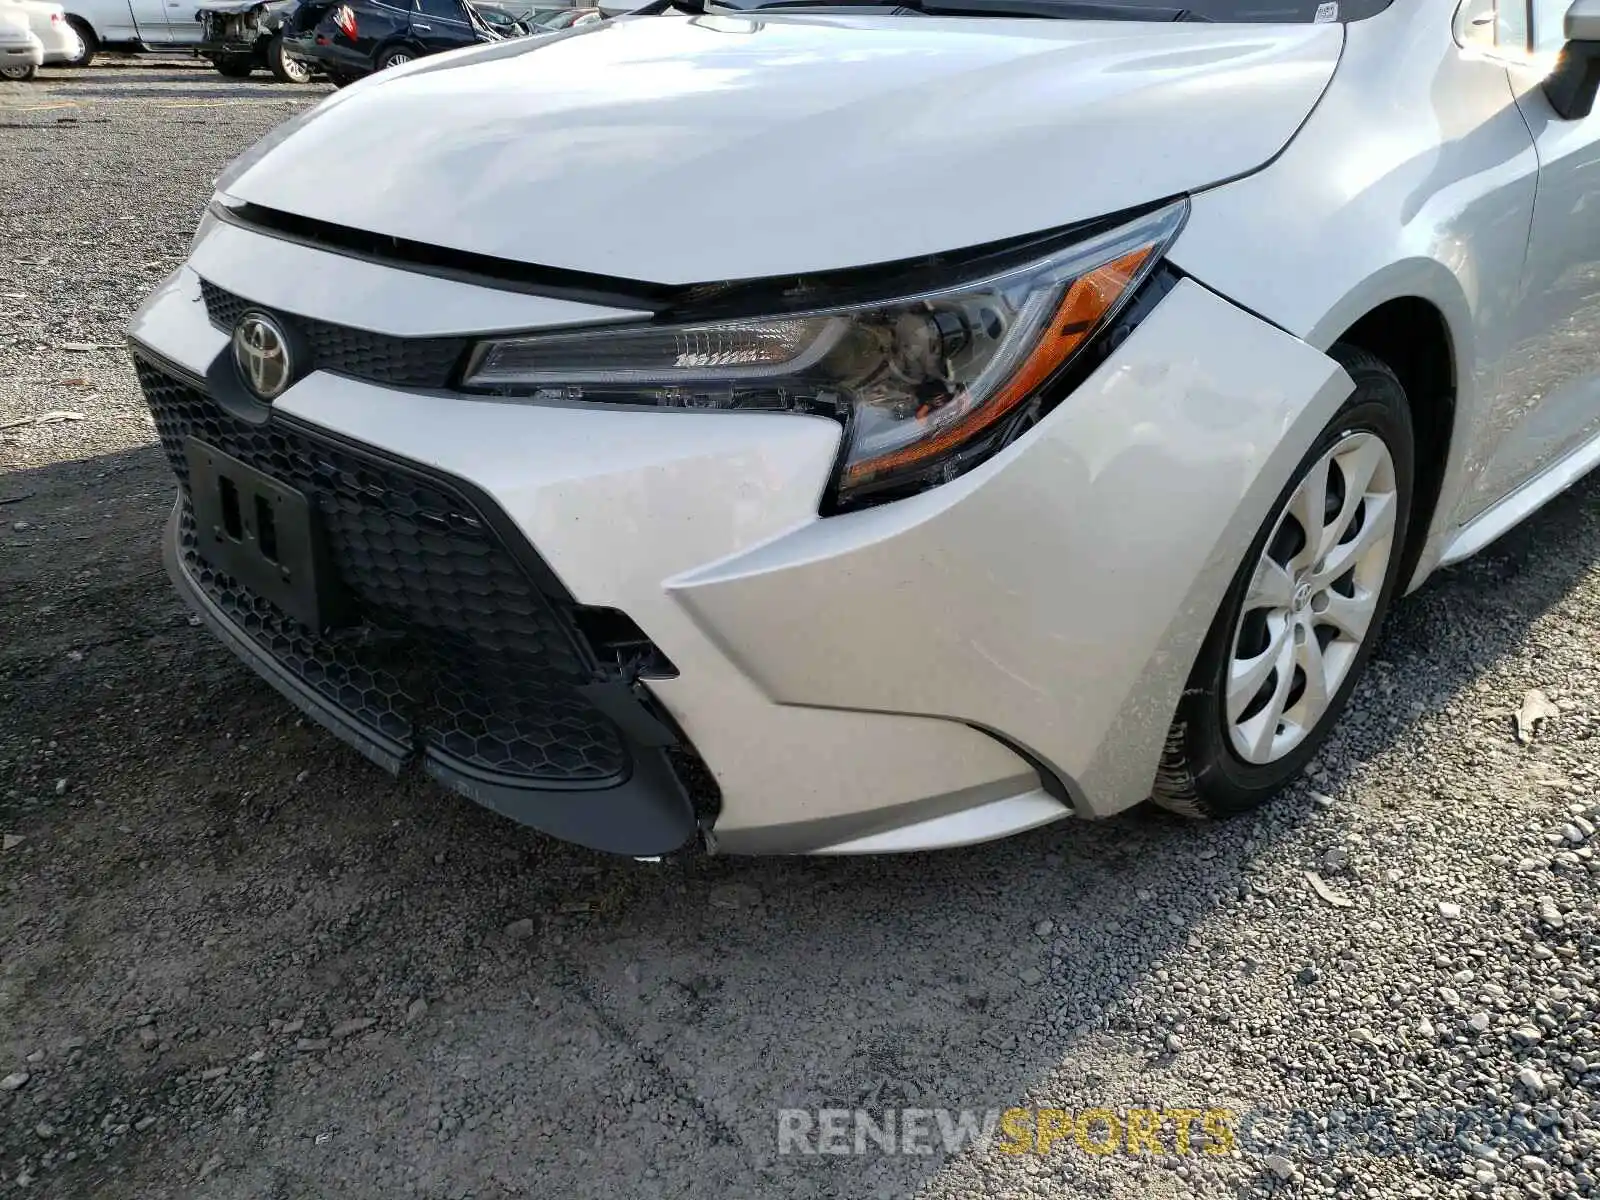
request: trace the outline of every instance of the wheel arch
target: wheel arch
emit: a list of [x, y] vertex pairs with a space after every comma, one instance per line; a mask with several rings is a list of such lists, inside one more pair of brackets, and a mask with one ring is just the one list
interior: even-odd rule
[[62, 18], [81, 34], [85, 29], [94, 40], [96, 46], [104, 45], [104, 38], [92, 19], [81, 11], [71, 8], [66, 8]]
[[1411, 525], [1402, 552], [1401, 577], [1407, 590], [1423, 581], [1417, 570], [1440, 512], [1440, 500], [1455, 441], [1458, 418], [1455, 344], [1443, 311], [1426, 299], [1408, 295], [1383, 302], [1355, 321], [1333, 341], [1362, 348], [1382, 359], [1399, 377], [1411, 409], [1415, 440], [1415, 474]]
[[1450, 506], [1440, 503], [1460, 448], [1457, 436], [1464, 389], [1473, 377], [1472, 310], [1457, 275], [1435, 259], [1416, 259], [1399, 262], [1367, 280], [1336, 303], [1304, 339], [1324, 352], [1338, 342], [1357, 346], [1382, 358], [1398, 375], [1410, 402], [1417, 441], [1415, 505], [1402, 564], [1405, 591], [1415, 590], [1432, 568], [1424, 558]]
[[372, 61], [376, 64], [382, 61], [384, 56], [397, 49], [404, 49], [410, 51], [414, 61], [427, 55], [420, 45], [409, 32], [395, 34], [385, 41], [375, 50]]

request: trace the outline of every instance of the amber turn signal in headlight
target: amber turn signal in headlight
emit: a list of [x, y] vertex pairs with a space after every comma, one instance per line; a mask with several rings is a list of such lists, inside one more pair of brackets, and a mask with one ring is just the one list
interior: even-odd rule
[[1187, 204], [1178, 202], [998, 274], [887, 301], [796, 314], [691, 324], [621, 326], [487, 341], [475, 349], [464, 380], [467, 388], [548, 400], [729, 410], [793, 411], [834, 417], [845, 424], [845, 442], [836, 483], [839, 504], [848, 505], [871, 493], [902, 492], [953, 478], [1002, 445], [1025, 403], [1042, 392], [1134, 293], [1180, 228]]

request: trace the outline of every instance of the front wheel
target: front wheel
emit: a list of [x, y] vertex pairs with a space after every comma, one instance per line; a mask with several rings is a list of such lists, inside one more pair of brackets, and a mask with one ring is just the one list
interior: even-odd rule
[[1301, 771], [1333, 728], [1366, 663], [1398, 582], [1412, 498], [1414, 444], [1410, 408], [1399, 380], [1385, 362], [1362, 350], [1337, 345], [1330, 353], [1354, 380], [1355, 389], [1298, 466], [1254, 540], [1204, 643], [1169, 731], [1152, 798], [1162, 806], [1196, 818], [1225, 818], [1261, 806]]
[[282, 33], [273, 36], [268, 43], [265, 56], [267, 65], [274, 78], [280, 81], [301, 84], [309, 82], [312, 74], [311, 66], [304, 61], [290, 56], [285, 52]]
[[37, 70], [36, 66], [32, 64], [21, 66], [11, 66], [0, 68], [0, 78], [15, 82], [26, 82], [31, 80], [35, 77]]

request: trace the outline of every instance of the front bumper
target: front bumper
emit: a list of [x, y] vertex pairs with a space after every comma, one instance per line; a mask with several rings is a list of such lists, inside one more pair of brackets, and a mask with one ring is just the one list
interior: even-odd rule
[[[273, 419], [471, 484], [579, 604], [626, 612], [678, 668], [677, 677], [649, 681], [648, 698], [708, 767], [721, 801], [703, 814], [719, 847], [740, 852], [812, 852], [910, 849], [986, 839], [1077, 812], [1104, 816], [1146, 797], [1178, 693], [1228, 581], [1275, 494], [1351, 385], [1328, 358], [1188, 281], [1179, 284], [1079, 390], [1026, 437], [965, 477], [907, 501], [821, 520], [816, 513], [840, 440], [833, 422], [778, 414], [605, 411], [463, 398], [434, 388], [383, 386], [323, 369], [301, 379], [276, 402]], [[195, 375], [204, 375], [228, 341], [207, 316], [200, 278], [281, 314], [399, 337], [442, 337], [628, 318], [627, 313], [407, 272], [216, 224], [134, 320], [134, 344]], [[538, 811], [522, 817], [560, 834]]]
[[[697, 813], [666, 755], [678, 739], [642, 699], [615, 682], [609, 687], [568, 615], [558, 588], [531, 587], [478, 500], [422, 470], [338, 444], [290, 421], [274, 420], [269, 433], [216, 405], [206, 382], [135, 349], [139, 379], [181, 487], [164, 539], [164, 558], [180, 594], [237, 654], [312, 717], [392, 773], [414, 757], [439, 781], [486, 806], [571, 841], [617, 853], [652, 855], [680, 849], [697, 834]], [[202, 557], [184, 445], [191, 436], [321, 497], [322, 533], [338, 572], [360, 601], [361, 621], [325, 636], [301, 624]]]

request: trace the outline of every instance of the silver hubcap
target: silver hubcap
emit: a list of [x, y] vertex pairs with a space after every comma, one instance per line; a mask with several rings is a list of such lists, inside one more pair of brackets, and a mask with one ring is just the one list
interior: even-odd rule
[[1249, 764], [1269, 764], [1287, 755], [1317, 727], [1345, 679], [1369, 631], [1392, 553], [1398, 501], [1393, 460], [1387, 447], [1374, 433], [1348, 433], [1310, 468], [1279, 515], [1255, 570], [1233, 638], [1226, 697], [1226, 718], [1234, 751]]
[[388, 66], [395, 66], [405, 64], [411, 62], [411, 56], [402, 53], [393, 55], [388, 61]]

